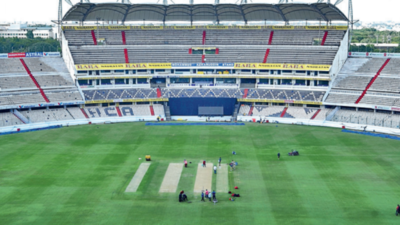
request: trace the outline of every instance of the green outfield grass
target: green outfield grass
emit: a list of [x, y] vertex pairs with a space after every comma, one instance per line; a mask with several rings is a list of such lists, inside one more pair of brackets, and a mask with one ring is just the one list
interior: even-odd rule
[[[399, 224], [400, 218], [395, 216], [395, 208], [400, 201], [400, 156], [399, 141], [342, 132], [338, 129], [290, 125], [250, 124], [243, 126], [145, 126], [142, 122], [110, 125], [88, 125], [11, 135], [0, 136], [0, 224], [205, 224], [352, 224]], [[230, 187], [237, 185], [242, 196], [232, 203], [228, 194], [218, 194], [219, 203], [200, 202], [200, 196], [192, 194], [196, 176], [196, 163], [203, 159], [215, 164], [221, 155], [224, 164], [233, 159], [240, 163], [236, 171], [228, 173]], [[184, 189], [192, 203], [178, 203], [178, 194], [158, 194], [159, 189], [169, 162], [183, 162], [184, 158], [195, 163], [183, 170], [178, 190]], [[123, 193], [146, 154], [151, 154], [153, 161], [136, 193]], [[300, 152], [300, 157], [288, 157], [286, 153], [295, 148]], [[282, 155], [281, 160], [276, 160], [278, 151]], [[236, 156], [230, 155], [233, 150], [237, 152]], [[216, 183], [213, 176], [214, 188]]]

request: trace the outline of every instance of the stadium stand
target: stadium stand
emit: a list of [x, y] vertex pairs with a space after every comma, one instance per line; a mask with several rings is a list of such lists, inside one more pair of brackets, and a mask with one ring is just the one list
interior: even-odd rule
[[[129, 45], [202, 45], [202, 32], [206, 31], [206, 45], [241, 45], [245, 43], [249, 45], [267, 45], [271, 31], [270, 29], [248, 30], [234, 29], [222, 30], [208, 29], [181, 30], [168, 29], [158, 30], [125, 30], [126, 44]], [[307, 30], [291, 31], [278, 30], [274, 32], [274, 38], [271, 44], [274, 45], [315, 45], [315, 39], [320, 39], [324, 36], [324, 31]], [[91, 33], [91, 31], [65, 30], [64, 32], [70, 46], [94, 45]], [[110, 45], [123, 45], [122, 31], [113, 30], [101, 30], [96, 31], [97, 39], [105, 39], [105, 44]], [[345, 31], [340, 31], [330, 30], [324, 45], [334, 46], [338, 46], [345, 35]]]
[[0, 112], [0, 126], [12, 126], [24, 124], [23, 122], [12, 113], [10, 112]]
[[[118, 64], [125, 63], [124, 49], [127, 49], [130, 63], [202, 63], [202, 54], [188, 54], [188, 50], [192, 46], [164, 46], [160, 47], [147, 45], [147, 46], [139, 45], [141, 46], [87, 46], [79, 47], [71, 46], [70, 50], [76, 64], [100, 64], [113, 63]], [[313, 46], [304, 47], [302, 46], [269, 46], [270, 50], [267, 63], [284, 63], [307, 64], [314, 64], [331, 65], [338, 49], [337, 47]], [[241, 62], [262, 63], [265, 55], [265, 50], [268, 46], [230, 46], [224, 45], [219, 47], [219, 54], [205, 54], [206, 63], [228, 63]]]
[[383, 112], [385, 111], [377, 112], [373, 112], [373, 110], [367, 111], [358, 111], [352, 110], [342, 109], [337, 111], [333, 117], [331, 121], [338, 122], [353, 123], [358, 124], [362, 124], [392, 128], [400, 128], [400, 114], [393, 114], [389, 112]]
[[35, 123], [44, 122], [59, 121], [68, 120], [72, 120], [74, 119], [66, 109], [62, 108], [57, 108], [55, 109], [46, 109], [26, 110], [21, 110], [20, 113], [24, 116], [31, 122]]
[[[152, 105], [145, 104], [141, 104], [139, 105], [121, 105], [119, 106], [122, 116], [151, 116], [151, 112], [150, 107]], [[87, 114], [90, 118], [97, 118], [114, 117], [118, 117], [118, 113], [116, 108], [115, 106], [105, 107], [101, 107], [91, 106], [89, 107], [85, 107], [84, 109]], [[153, 106], [155, 115], [158, 116], [165, 116], [164, 113], [164, 106], [160, 104], [154, 104]]]

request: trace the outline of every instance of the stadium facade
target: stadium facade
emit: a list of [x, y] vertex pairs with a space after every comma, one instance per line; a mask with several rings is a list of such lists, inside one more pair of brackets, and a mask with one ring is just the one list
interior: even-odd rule
[[[278, 122], [361, 129], [365, 127], [382, 132], [397, 133], [400, 127], [400, 83], [398, 79], [400, 60], [398, 55], [348, 53], [349, 39], [348, 18], [332, 4], [245, 4], [195, 5], [103, 4], [79, 3], [71, 8], [63, 18], [66, 23], [78, 22], [79, 26], [62, 26], [62, 58], [56, 53], [18, 53], [0, 54], [0, 130], [11, 131], [56, 125], [155, 120], [159, 117], [166, 120], [233, 120]], [[128, 23], [141, 20], [162, 22], [162, 26], [133, 26]], [[120, 21], [120, 25], [106, 26], [91, 26], [87, 24], [99, 20]], [[319, 21], [322, 26], [290, 26], [291, 21]], [[248, 22], [281, 21], [285, 26], [248, 25]], [[226, 21], [241, 21], [243, 25], [228, 26], [218, 24]], [[167, 25], [173, 21], [189, 22], [188, 26]], [[192, 25], [202, 21], [211, 21], [213, 25]], [[334, 21], [344, 23], [340, 26], [331, 26]]]

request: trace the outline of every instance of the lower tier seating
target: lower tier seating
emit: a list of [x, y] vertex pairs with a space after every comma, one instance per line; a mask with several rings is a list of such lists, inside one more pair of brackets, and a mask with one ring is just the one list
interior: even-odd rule
[[392, 128], [400, 128], [400, 114], [394, 114], [381, 112], [365, 111], [345, 110], [341, 109], [336, 112], [331, 121], [337, 122], [341, 122], [358, 124], [362, 124]]

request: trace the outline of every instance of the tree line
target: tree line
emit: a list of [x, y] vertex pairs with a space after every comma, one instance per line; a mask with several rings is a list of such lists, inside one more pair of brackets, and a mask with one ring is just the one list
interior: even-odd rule
[[0, 37], [0, 53], [24, 52], [61, 52], [60, 44], [58, 40], [51, 38], [47, 39], [39, 38], [41, 37], [34, 38], [32, 31], [28, 31], [26, 39], [14, 37], [15, 38], [8, 38]]

